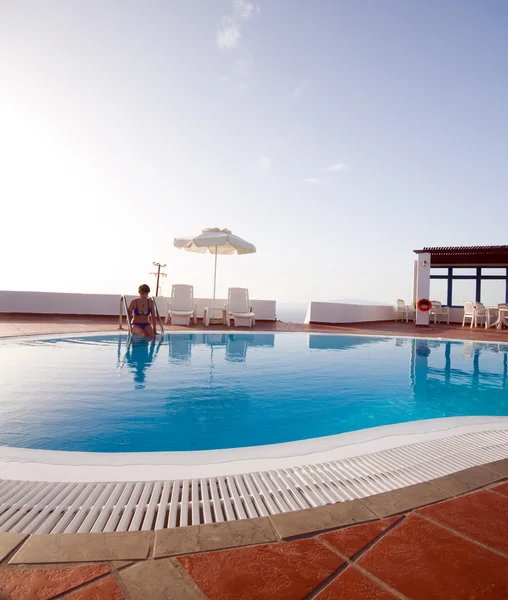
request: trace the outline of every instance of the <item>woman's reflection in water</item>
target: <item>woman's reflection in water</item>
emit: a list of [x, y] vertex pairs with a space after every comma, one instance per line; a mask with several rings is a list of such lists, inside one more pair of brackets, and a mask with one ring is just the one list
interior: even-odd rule
[[131, 370], [134, 376], [135, 389], [145, 389], [146, 371], [157, 355], [162, 339], [157, 342], [153, 339], [149, 339], [141, 337], [133, 336], [130, 340], [127, 347], [125, 359]]

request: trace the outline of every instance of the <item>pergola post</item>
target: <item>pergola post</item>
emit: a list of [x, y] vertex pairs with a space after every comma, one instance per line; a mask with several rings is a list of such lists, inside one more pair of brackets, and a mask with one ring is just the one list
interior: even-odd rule
[[[431, 257], [430, 253], [422, 252], [417, 255], [416, 289], [416, 302], [421, 299], [429, 299], [430, 291], [430, 277]], [[428, 326], [430, 318], [429, 316], [429, 312], [423, 312], [416, 309], [416, 313], [415, 324], [418, 326]]]
[[417, 297], [416, 293], [417, 289], [417, 269], [418, 261], [414, 259], [413, 268], [413, 293], [412, 300], [414, 306], [418, 298]]

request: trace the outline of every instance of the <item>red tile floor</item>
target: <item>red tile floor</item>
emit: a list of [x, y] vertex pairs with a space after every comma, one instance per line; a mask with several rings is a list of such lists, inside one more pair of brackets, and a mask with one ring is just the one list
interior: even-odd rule
[[189, 600], [306, 600], [383, 600], [408, 598], [418, 600], [475, 599], [508, 599], [508, 481], [482, 490], [381, 520], [347, 527], [301, 539], [179, 556], [175, 560], [187, 585], [163, 586], [163, 581], [150, 581], [150, 593], [142, 597], [139, 582], [133, 588], [129, 579], [123, 576], [130, 568], [115, 563], [57, 567], [19, 567], [0, 565], [0, 600], [42, 600], [56, 598], [68, 598], [74, 600], [154, 600], [162, 599]]
[[344, 528], [309, 539], [180, 557], [179, 561], [210, 600], [268, 600], [274, 598], [285, 600], [314, 598], [318, 600], [384, 598], [411, 598], [417, 600], [456, 598], [508, 598], [508, 497], [492, 488], [415, 511], [407, 515]]
[[[383, 600], [408, 598], [418, 600], [475, 599], [508, 600], [508, 481], [495, 486], [382, 520], [343, 528], [301, 539], [175, 557], [184, 578], [190, 578], [195, 585], [174, 588], [152, 580], [149, 594], [140, 594], [141, 585], [135, 586], [124, 575], [130, 568], [108, 563], [56, 567], [12, 566], [7, 564], [8, 556], [0, 566], [0, 600], [42, 600], [54, 598], [66, 598], [74, 600], [189, 600], [207, 598], [211, 600], [311, 600]], [[437, 325], [422, 331], [409, 324], [392, 322], [339, 327], [280, 323], [259, 325], [258, 329], [290, 331], [332, 331], [394, 335], [418, 335], [508, 342], [507, 332], [463, 329], [455, 325]], [[117, 325], [116, 319], [95, 317], [58, 317], [2, 315], [0, 319], [0, 337], [8, 336], [85, 331], [113, 331]]]
[[[428, 327], [416, 327], [413, 323], [397, 322], [392, 321], [335, 325], [319, 324], [308, 324], [284, 322], [258, 321], [253, 329], [261, 331], [325, 332], [351, 334], [364, 334], [440, 338], [488, 341], [496, 343], [508, 342], [508, 329], [499, 330], [493, 329], [463, 327], [459, 324], [432, 324]], [[118, 331], [118, 317], [108, 317], [94, 316], [22, 314], [0, 313], [0, 338], [24, 335], [35, 335], [106, 331]], [[223, 325], [214, 325], [204, 328], [200, 319], [197, 325], [189, 327], [175, 326], [165, 326], [166, 331], [226, 329]], [[124, 318], [124, 330], [127, 327]]]

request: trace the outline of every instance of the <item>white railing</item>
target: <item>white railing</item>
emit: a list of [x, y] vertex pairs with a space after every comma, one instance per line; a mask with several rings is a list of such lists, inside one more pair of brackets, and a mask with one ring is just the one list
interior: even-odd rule
[[131, 322], [129, 318], [127, 300], [126, 296], [121, 295], [120, 299], [119, 316], [119, 325], [118, 329], [121, 330], [123, 329], [122, 325], [123, 317], [123, 310], [125, 307], [125, 312], [128, 326], [129, 334], [132, 335], [132, 326]]
[[156, 317], [158, 321], [162, 335], [164, 335], [164, 328], [161, 316], [160, 315], [155, 297], [152, 298], [154, 305]]

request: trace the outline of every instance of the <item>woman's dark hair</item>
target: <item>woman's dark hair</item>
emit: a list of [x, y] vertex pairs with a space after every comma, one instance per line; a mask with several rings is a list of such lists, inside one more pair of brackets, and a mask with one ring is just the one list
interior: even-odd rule
[[146, 294], [150, 293], [150, 287], [146, 284], [141, 284], [138, 289], [138, 293], [143, 294], [148, 293]]

